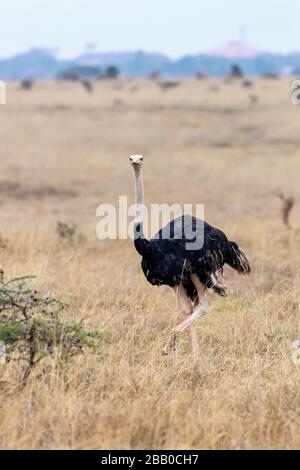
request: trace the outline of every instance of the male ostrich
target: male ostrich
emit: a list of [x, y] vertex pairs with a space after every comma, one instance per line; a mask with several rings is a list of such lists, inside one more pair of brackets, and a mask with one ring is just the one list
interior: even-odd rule
[[[136, 200], [135, 233], [134, 243], [137, 251], [142, 257], [141, 266], [147, 280], [153, 285], [167, 285], [175, 290], [180, 308], [186, 314], [186, 319], [174, 328], [162, 353], [167, 354], [174, 348], [179, 334], [187, 330], [194, 358], [198, 358], [199, 350], [194, 323], [197, 319], [206, 314], [208, 310], [205, 294], [208, 289], [212, 289], [218, 294], [225, 297], [228, 293], [227, 289], [222, 283], [223, 265], [227, 264], [241, 274], [250, 274], [250, 265], [242, 249], [234, 241], [229, 241], [222, 231], [197, 218], [187, 215], [174, 219], [156, 234], [153, 239], [147, 240], [143, 233], [143, 216], [144, 198], [142, 174], [143, 156], [134, 154], [130, 159], [134, 171]], [[200, 242], [198, 247], [187, 249], [188, 244], [194, 241]], [[192, 237], [185, 233], [192, 234]]]

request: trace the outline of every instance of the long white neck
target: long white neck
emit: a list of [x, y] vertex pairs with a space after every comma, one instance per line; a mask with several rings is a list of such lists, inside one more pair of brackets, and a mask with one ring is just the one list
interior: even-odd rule
[[143, 220], [144, 210], [144, 191], [143, 184], [142, 171], [142, 167], [139, 165], [134, 165], [133, 168], [134, 168], [135, 190], [135, 199], [136, 207], [135, 222], [135, 226], [139, 225], [137, 224], [142, 224]]
[[[141, 256], [149, 256], [152, 252], [152, 246], [151, 242], [146, 239], [143, 232], [144, 205], [144, 194], [142, 174], [142, 168], [141, 164], [133, 164], [135, 184], [135, 195], [136, 211], [134, 225], [134, 244], [136, 249]], [[132, 159], [136, 158], [140, 158], [140, 156], [133, 156]]]

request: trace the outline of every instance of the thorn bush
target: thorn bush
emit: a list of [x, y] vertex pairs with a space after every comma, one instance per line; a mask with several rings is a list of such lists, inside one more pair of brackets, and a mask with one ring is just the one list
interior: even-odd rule
[[83, 325], [83, 321], [77, 322], [63, 322], [59, 316], [69, 306], [50, 296], [40, 296], [37, 291], [33, 290], [29, 283], [31, 276], [13, 279], [5, 283], [3, 274], [0, 278], [0, 341], [4, 342], [6, 353], [6, 361], [8, 362], [17, 357], [17, 361], [25, 361], [25, 368], [22, 378], [24, 384], [35, 366], [46, 356], [53, 356], [58, 350], [60, 359], [64, 361], [77, 354], [83, 353], [85, 348], [90, 348], [95, 351], [104, 335], [101, 331], [87, 331]]

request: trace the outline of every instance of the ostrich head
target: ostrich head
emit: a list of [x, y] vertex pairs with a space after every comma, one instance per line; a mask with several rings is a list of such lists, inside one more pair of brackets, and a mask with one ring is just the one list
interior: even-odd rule
[[144, 159], [142, 155], [131, 155], [129, 159], [131, 163], [134, 168], [137, 168], [142, 166], [143, 162]]

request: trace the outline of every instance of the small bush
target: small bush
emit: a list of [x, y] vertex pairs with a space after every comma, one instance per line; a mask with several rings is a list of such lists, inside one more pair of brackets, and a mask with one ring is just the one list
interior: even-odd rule
[[74, 237], [76, 233], [77, 228], [75, 224], [71, 223], [58, 222], [57, 225], [57, 232], [59, 236], [60, 237], [66, 239], [74, 239]]
[[160, 88], [165, 91], [168, 90], [175, 88], [176, 88], [180, 85], [180, 81], [170, 80], [172, 81], [164, 81], [159, 83]]
[[59, 316], [69, 306], [50, 296], [41, 296], [29, 286], [29, 277], [17, 278], [4, 283], [3, 274], [0, 278], [0, 340], [5, 344], [6, 356], [6, 361], [10, 362], [13, 358], [26, 363], [21, 379], [24, 385], [34, 367], [46, 356], [52, 356], [59, 351], [60, 360], [65, 361], [75, 355], [83, 352], [85, 348], [90, 348], [94, 351], [98, 348], [100, 339], [104, 336], [102, 332], [96, 331], [86, 331], [82, 322], [64, 323]]
[[86, 239], [85, 235], [81, 233], [76, 225], [77, 224], [71, 223], [57, 222], [56, 230], [58, 235], [60, 239], [69, 244], [80, 243], [82, 243], [86, 241]]
[[116, 66], [112, 65], [110, 66], [108, 66], [105, 71], [101, 78], [104, 79], [117, 79], [120, 73], [119, 69]]
[[254, 105], [258, 103], [258, 99], [259, 100], [257, 95], [250, 95], [249, 98], [251, 105]]
[[231, 68], [229, 75], [229, 78], [243, 78], [244, 76], [243, 72], [241, 68], [238, 64], [233, 64], [232, 63]]

